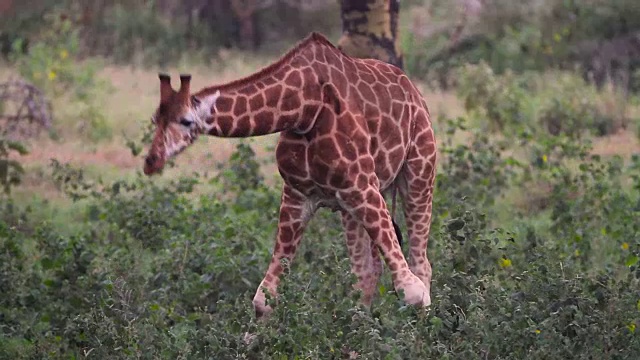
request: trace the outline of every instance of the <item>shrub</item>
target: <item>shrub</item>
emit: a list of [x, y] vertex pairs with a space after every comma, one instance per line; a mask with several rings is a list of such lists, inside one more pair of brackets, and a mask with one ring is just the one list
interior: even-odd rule
[[[187, 25], [186, 17], [174, 13], [171, 20], [160, 15], [154, 3], [150, 2], [140, 5], [127, 6], [119, 3], [104, 10], [103, 17], [86, 30], [96, 33], [97, 38], [113, 46], [107, 48], [97, 42], [94, 50], [121, 63], [156, 64], [160, 66], [166, 66], [181, 60], [185, 58], [185, 53], [197, 54], [193, 58], [201, 57], [205, 59], [204, 55], [212, 56], [219, 43], [204, 24], [197, 22]], [[196, 50], [192, 44], [199, 44]]]
[[503, 155], [509, 144], [505, 141], [495, 141], [489, 138], [488, 134], [484, 131], [470, 130], [468, 142], [460, 144], [454, 144], [453, 139], [456, 133], [467, 130], [467, 123], [463, 117], [453, 120], [446, 120], [447, 127], [443, 133], [445, 140], [439, 144], [441, 170], [437, 174], [437, 182], [436, 200], [441, 199], [446, 202], [438, 204], [435, 208], [444, 209], [450, 208], [452, 201], [464, 198], [466, 202], [475, 206], [488, 206], [493, 205], [510, 183], [515, 175], [520, 165], [515, 158]]
[[99, 63], [95, 60], [86, 60], [79, 62], [76, 56], [80, 53], [79, 30], [70, 20], [56, 12], [52, 12], [43, 17], [47, 25], [42, 31], [37, 38], [32, 41], [26, 53], [21, 52], [23, 38], [18, 40], [14, 44], [14, 51], [11, 57], [21, 76], [28, 80], [41, 89], [51, 98], [64, 98], [69, 97], [80, 109], [77, 115], [80, 125], [75, 127], [83, 134], [94, 140], [107, 139], [111, 137], [112, 133], [96, 101], [106, 86], [106, 82], [98, 80], [97, 71]]
[[[423, 26], [424, 36], [418, 31], [406, 33], [404, 50], [407, 61], [407, 70], [415, 77], [438, 80], [442, 84], [446, 84], [450, 74], [463, 64], [484, 62], [499, 75], [509, 71], [517, 73], [547, 69], [572, 69], [580, 65], [584, 74], [593, 73], [601, 86], [609, 72], [620, 70], [624, 77], [630, 76], [638, 68], [637, 55], [637, 45], [634, 38], [640, 28], [640, 8], [631, 0], [612, 0], [574, 1], [554, 0], [519, 2], [504, 0], [489, 0], [478, 2], [465, 1], [465, 6], [455, 6], [446, 1], [431, 1], [427, 12], [425, 5], [423, 12], [429, 26]], [[613, 79], [616, 84], [631, 89], [626, 82]], [[478, 9], [470, 11], [467, 7]]]
[[516, 76], [511, 73], [500, 76], [496, 75], [490, 67], [483, 62], [478, 65], [465, 65], [459, 73], [457, 90], [459, 95], [463, 100], [466, 109], [482, 119], [488, 121], [487, 125], [490, 130], [503, 132], [520, 131], [527, 129], [531, 126], [533, 114], [531, 96], [532, 89], [529, 76]]
[[609, 135], [629, 126], [628, 105], [629, 101], [613, 90], [598, 90], [583, 79], [572, 72], [550, 72], [541, 76], [534, 73], [514, 74], [508, 71], [502, 75], [497, 75], [485, 62], [475, 65], [467, 64], [459, 69], [458, 73], [456, 91], [464, 102], [465, 107], [480, 124], [491, 131], [503, 133], [537, 133], [544, 132], [554, 135], [562, 134], [577, 139], [588, 133], [598, 136]]
[[619, 98], [615, 91], [607, 90], [598, 91], [582, 79], [571, 74], [554, 74], [555, 81], [551, 82], [545, 88], [540, 90], [541, 97], [540, 122], [551, 134], [556, 135], [563, 133], [573, 137], [580, 137], [585, 131], [597, 136], [602, 136], [614, 133], [623, 128], [627, 127], [629, 121], [625, 108], [628, 100]]
[[[388, 270], [382, 275], [377, 297], [369, 309], [359, 305], [341, 228], [335, 216], [321, 211], [310, 224], [296, 260], [287, 266], [279, 291], [278, 302], [271, 317], [257, 322], [250, 302], [269, 262], [276, 226], [279, 192], [261, 184], [255, 157], [246, 144], [240, 144], [232, 158], [233, 166], [216, 178], [190, 176], [159, 184], [142, 177], [108, 183], [92, 182], [83, 173], [65, 164], [53, 164], [58, 184], [73, 198], [86, 204], [83, 227], [65, 236], [49, 222], [31, 224], [28, 211], [22, 212], [6, 200], [0, 218], [0, 346], [0, 358], [167, 358], [266, 359], [296, 358], [365, 358], [369, 359], [440, 358], [488, 359], [521, 358], [631, 358], [640, 351], [640, 266], [640, 227], [635, 220], [640, 214], [640, 159], [605, 161], [588, 155], [588, 147], [566, 136], [517, 138], [513, 143], [541, 156], [543, 160], [517, 161], [504, 156], [505, 145], [480, 133], [472, 135], [469, 146], [456, 146], [446, 140], [465, 128], [465, 119], [447, 121], [448, 129], [441, 136], [442, 166], [438, 176], [428, 257], [433, 265], [432, 306], [426, 310], [405, 306], [393, 288]], [[509, 202], [500, 196], [510, 189], [525, 189], [535, 177], [546, 178], [553, 187], [549, 211], [540, 215], [552, 225], [543, 227], [531, 216], [511, 213], [507, 220], [496, 217], [496, 206]], [[224, 192], [197, 196], [195, 190], [206, 182]], [[24, 221], [31, 226], [15, 226]]]
[[12, 153], [16, 153], [19, 155], [24, 155], [28, 152], [24, 145], [18, 142], [6, 139], [0, 135], [0, 186], [5, 194], [9, 194], [12, 187], [20, 184], [24, 170], [19, 161], [9, 157]]

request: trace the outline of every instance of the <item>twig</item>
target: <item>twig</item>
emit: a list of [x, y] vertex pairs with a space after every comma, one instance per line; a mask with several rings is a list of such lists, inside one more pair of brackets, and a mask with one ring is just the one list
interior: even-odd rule
[[22, 80], [10, 80], [0, 84], [0, 111], [0, 132], [6, 134], [15, 135], [19, 132], [23, 135], [33, 135], [42, 129], [49, 129], [52, 123], [51, 106], [44, 94], [39, 88], [32, 84]]

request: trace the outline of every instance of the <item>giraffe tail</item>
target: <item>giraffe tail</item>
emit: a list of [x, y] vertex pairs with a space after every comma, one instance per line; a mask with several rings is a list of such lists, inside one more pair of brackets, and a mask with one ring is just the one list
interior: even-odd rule
[[397, 223], [395, 219], [396, 199], [396, 190], [397, 188], [395, 184], [394, 184], [392, 188], [392, 205], [391, 214], [392, 224], [394, 228], [400, 247], [402, 248], [403, 242], [403, 238], [401, 230]]
[[[403, 238], [401, 230], [395, 219], [396, 199], [396, 184], [392, 185], [392, 205], [391, 214], [392, 224], [394, 228], [398, 241], [400, 247], [402, 252], [402, 250]], [[400, 299], [399, 293], [395, 292], [397, 298]]]
[[392, 223], [400, 246], [402, 249], [403, 241], [403, 237], [400, 229], [398, 225], [395, 220], [396, 219], [392, 219]]

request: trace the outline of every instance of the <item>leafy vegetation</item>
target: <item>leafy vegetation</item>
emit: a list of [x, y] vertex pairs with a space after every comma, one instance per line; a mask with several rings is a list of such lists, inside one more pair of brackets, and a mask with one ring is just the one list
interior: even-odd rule
[[[388, 274], [382, 280], [379, 297], [369, 310], [358, 305], [338, 219], [328, 211], [313, 220], [297, 259], [288, 270], [274, 315], [265, 322], [255, 323], [250, 300], [269, 259], [279, 201], [278, 189], [264, 186], [251, 149], [240, 143], [231, 163], [217, 176], [190, 175], [160, 186], [142, 177], [100, 185], [86, 181], [81, 170], [55, 163], [56, 177], [71, 196], [86, 203], [82, 231], [63, 237], [50, 223], [30, 224], [28, 210], [6, 205], [0, 228], [1, 284], [0, 318], [2, 322], [0, 348], [4, 358], [158, 358], [388, 358], [556, 358], [605, 357], [631, 359], [640, 349], [640, 265], [640, 224], [636, 220], [640, 214], [640, 157], [604, 159], [590, 155], [588, 145], [563, 134], [549, 140], [518, 137], [519, 144], [499, 142], [480, 131], [471, 131], [470, 147], [441, 141], [442, 168], [438, 176], [430, 254], [434, 266], [433, 305], [428, 311], [404, 306], [394, 294]], [[540, 178], [550, 185], [545, 209], [516, 209], [505, 219], [498, 215], [499, 206], [510, 202], [502, 196], [510, 189], [537, 186]], [[510, 145], [545, 154], [539, 160], [503, 156]], [[468, 125], [464, 118], [448, 120], [448, 128], [440, 132], [442, 139], [451, 139]], [[194, 195], [197, 188], [208, 183], [219, 190], [205, 195]]]
[[11, 59], [22, 78], [26, 79], [35, 85], [51, 98], [63, 98], [79, 108], [70, 120], [81, 135], [87, 136], [91, 140], [99, 140], [108, 139], [113, 135], [99, 106], [99, 100], [106, 89], [107, 84], [98, 80], [96, 75], [99, 62], [94, 59], [79, 62], [78, 57], [80, 49], [79, 34], [80, 29], [69, 20], [58, 13], [53, 12], [45, 14], [43, 23], [47, 26], [38, 34], [37, 40], [32, 42], [25, 53], [19, 50], [23, 48], [23, 40], [19, 39], [14, 42]]
[[478, 120], [480, 125], [490, 131], [509, 132], [514, 131], [518, 132], [525, 131], [533, 133], [545, 132], [551, 135], [565, 135], [572, 138], [581, 138], [588, 134], [600, 136], [616, 133], [622, 129], [629, 128], [633, 120], [630, 114], [629, 99], [616, 88], [599, 90], [580, 77], [571, 72], [549, 71], [542, 76], [536, 72], [526, 72], [519, 75], [509, 71], [499, 76], [484, 61], [478, 64], [467, 64], [458, 70], [456, 91], [470, 114]]
[[456, 79], [451, 75], [459, 66], [484, 61], [498, 74], [506, 72], [542, 71], [551, 68], [570, 70], [580, 68], [581, 75], [594, 80], [599, 86], [612, 81], [625, 88], [638, 91], [638, 83], [633, 74], [639, 70], [638, 56], [640, 49], [636, 40], [640, 30], [640, 8], [634, 0], [549, 0], [518, 2], [506, 0], [490, 0], [486, 1], [466, 0], [459, 2], [433, 0], [420, 2], [428, 9], [428, 19], [416, 19], [425, 26], [404, 33], [407, 69], [414, 77], [421, 77], [445, 86]]
[[20, 184], [22, 174], [24, 173], [24, 169], [18, 160], [10, 158], [10, 154], [25, 155], [28, 151], [21, 143], [7, 139], [0, 135], [0, 186], [5, 194], [9, 194], [12, 187]]
[[[8, 54], [12, 44], [18, 40], [21, 52], [31, 47], [32, 41], [37, 41], [38, 33], [48, 28], [47, 24], [41, 22], [42, 18], [54, 14], [73, 24], [80, 32], [77, 39], [82, 43], [82, 55], [100, 56], [122, 64], [153, 65], [167, 66], [190, 57], [205, 63], [218, 56], [221, 50], [236, 47], [279, 51], [291, 42], [303, 37], [312, 30], [332, 32], [339, 28], [339, 5], [333, 1], [313, 0], [304, 3], [281, 0], [274, 1], [236, 0], [198, 0], [185, 2], [177, 0], [151, 1], [123, 0], [105, 0], [98, 4], [89, 4], [82, 0], [26, 0], [22, 2], [9, 1], [8, 9], [0, 15], [0, 48], [3, 54]], [[334, 16], [325, 16], [329, 12]]]
[[[43, 154], [50, 163], [42, 169], [22, 160], [28, 149], [40, 149], [0, 137], [0, 353], [0, 359], [154, 359], [158, 358], [265, 359], [571, 359], [575, 358], [636, 359], [640, 347], [640, 153], [597, 153], [594, 142], [640, 129], [637, 96], [614, 87], [597, 88], [578, 73], [524, 55], [511, 42], [543, 47], [558, 31], [569, 39], [591, 39], [625, 32], [617, 22], [598, 20], [624, 17], [632, 29], [635, 19], [627, 1], [605, 3], [608, 12], [593, 12], [576, 2], [562, 2], [589, 15], [572, 24], [568, 35], [557, 29], [558, 22], [543, 30], [541, 19], [551, 19], [547, 12], [523, 19], [522, 6], [506, 6], [484, 30], [500, 53], [473, 51], [476, 57], [458, 57], [449, 81], [463, 106], [458, 117], [434, 116], [439, 155], [429, 256], [433, 266], [432, 306], [425, 310], [403, 305], [386, 271], [371, 309], [359, 305], [338, 216], [322, 209], [311, 222], [295, 261], [288, 265], [272, 317], [258, 323], [250, 303], [270, 259], [277, 222], [281, 180], [274, 180], [273, 163], [260, 159], [254, 143], [239, 141], [225, 162], [202, 169], [209, 157], [196, 158], [197, 166], [149, 180], [138, 172], [119, 170], [106, 176], [57, 153]], [[150, 142], [148, 129], [118, 137], [101, 104], [105, 90], [94, 58], [82, 58], [90, 48], [74, 23], [54, 11], [25, 46], [17, 42], [9, 62], [14, 72], [42, 87], [58, 106], [57, 126], [89, 121], [80, 144], [89, 148], [119, 146], [141, 166], [142, 149]], [[122, 0], [120, 7], [106, 12], [118, 39], [131, 30], [158, 41], [143, 55], [157, 62], [167, 45], [178, 53], [185, 49], [179, 27], [176, 33], [147, 7], [145, 15], [136, 19], [135, 7]], [[428, 79], [440, 64], [424, 70], [418, 40], [406, 34], [409, 70]], [[117, 61], [129, 61], [141, 51], [128, 43]], [[567, 58], [557, 55], [565, 38], [561, 37], [549, 58], [557, 65]], [[36, 202], [20, 195], [35, 189], [44, 190]], [[139, 110], [144, 95], [136, 83], [134, 104]], [[128, 124], [139, 112], [128, 109], [120, 114]], [[434, 17], [446, 5], [434, 0]], [[210, 152], [224, 152], [220, 141]]]

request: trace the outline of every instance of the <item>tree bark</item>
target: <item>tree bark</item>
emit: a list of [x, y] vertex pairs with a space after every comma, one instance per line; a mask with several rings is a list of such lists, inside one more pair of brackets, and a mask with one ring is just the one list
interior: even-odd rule
[[0, 0], [0, 15], [3, 15], [11, 10], [12, 10], [14, 1], [12, 0]]
[[341, 0], [342, 35], [337, 46], [348, 55], [360, 58], [373, 58], [381, 60], [402, 68], [403, 64], [402, 54], [399, 47], [398, 30], [399, 0]]
[[240, 27], [239, 30], [240, 34], [241, 46], [246, 47], [251, 47], [255, 50], [258, 45], [255, 28], [255, 16], [258, 5], [257, 0], [231, 0], [231, 7], [235, 15], [239, 22]]

